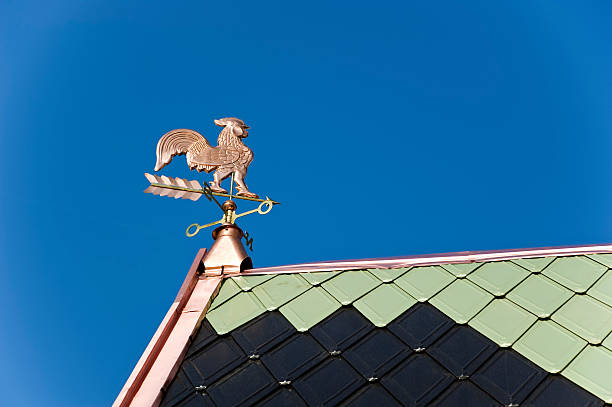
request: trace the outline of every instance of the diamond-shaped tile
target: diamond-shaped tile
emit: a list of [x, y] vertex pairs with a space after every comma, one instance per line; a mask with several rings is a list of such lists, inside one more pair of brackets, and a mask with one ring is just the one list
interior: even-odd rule
[[411, 308], [396, 319], [389, 325], [389, 329], [404, 342], [414, 349], [422, 350], [428, 347], [453, 326], [455, 322], [434, 307], [429, 304], [419, 303]]
[[162, 403], [161, 402], [162, 407], [166, 407], [175, 406], [179, 402], [184, 399], [190, 394], [194, 392], [194, 388], [193, 384], [189, 381], [182, 370], [178, 370], [177, 374], [172, 382], [166, 390], [164, 399]]
[[247, 357], [231, 337], [223, 337], [213, 342], [208, 346], [186, 359], [183, 364], [182, 368], [186, 375], [194, 386], [211, 384], [247, 360]]
[[419, 301], [424, 302], [440, 291], [456, 278], [439, 266], [430, 266], [428, 267], [415, 267], [394, 281], [397, 285]]
[[588, 291], [587, 294], [603, 302], [609, 306], [612, 306], [612, 270], [608, 270]]
[[198, 351], [210, 343], [217, 338], [215, 331], [206, 319], [201, 322], [202, 323], [197, 333], [189, 346], [186, 356], [188, 357], [192, 354]]
[[612, 403], [612, 351], [600, 346], [588, 346], [563, 370], [562, 375], [573, 381], [597, 396], [607, 403]]
[[574, 291], [580, 293], [586, 292], [597, 279], [606, 271], [606, 267], [592, 260], [585, 256], [577, 256], [575, 257], [561, 257], [554, 260], [547, 268], [543, 270], [544, 274], [557, 282]]
[[275, 346], [297, 331], [295, 329], [280, 312], [267, 312], [250, 321], [244, 325], [232, 331], [231, 335], [244, 351], [250, 356], [258, 356]]
[[339, 272], [337, 276], [323, 283], [322, 282], [322, 287], [338, 300], [343, 305], [348, 305], [357, 299], [370, 291], [377, 286], [381, 284], [381, 281], [365, 270], [361, 270], [357, 271]]
[[227, 301], [232, 298], [236, 295], [242, 291], [235, 281], [231, 279], [225, 279], [222, 284], [220, 289], [218, 295], [214, 298], [209, 310], [215, 309], [216, 308]]
[[270, 274], [266, 275], [241, 276], [231, 277], [243, 291], [248, 291], [260, 284], [274, 277], [274, 274]]
[[526, 258], [514, 259], [511, 261], [532, 272], [537, 273], [541, 272], [545, 268], [556, 258], [554, 257], [539, 257], [535, 258]]
[[386, 329], [376, 329], [357, 343], [344, 353], [343, 357], [370, 382], [380, 378], [396, 365], [412, 353], [409, 347], [397, 338]]
[[573, 295], [574, 293], [559, 284], [544, 276], [535, 274], [530, 276], [511, 291], [506, 297], [515, 303], [521, 306], [541, 318], [547, 318]]
[[217, 333], [221, 335], [229, 332], [256, 317], [266, 311], [266, 309], [252, 292], [244, 292], [235, 296], [223, 304], [206, 314], [206, 318], [211, 324]]
[[463, 263], [447, 264], [443, 264], [440, 266], [449, 272], [455, 275], [456, 277], [461, 278], [465, 277], [475, 270], [477, 268], [483, 264], [479, 262], [477, 263]]
[[311, 286], [306, 280], [297, 274], [283, 274], [275, 277], [253, 288], [253, 292], [269, 311], [275, 310], [297, 296], [308, 290]]
[[598, 407], [603, 406], [603, 402], [573, 383], [559, 375], [549, 375], [532, 393], [528, 398], [521, 406], [530, 407], [567, 406]]
[[367, 269], [370, 273], [382, 281], [386, 283], [391, 282], [405, 273], [410, 268], [406, 268], [386, 269]]
[[523, 268], [509, 261], [503, 261], [499, 262], [491, 262], [485, 264], [469, 275], [467, 278], [496, 296], [500, 296], [505, 294], [514, 287], [521, 281], [529, 275], [529, 272]]
[[326, 406], [337, 405], [339, 402], [353, 393], [363, 385], [366, 381], [345, 361], [338, 358], [330, 358], [294, 382], [293, 385], [297, 391], [309, 405]]
[[314, 339], [308, 334], [297, 334], [285, 341], [279, 346], [264, 355], [261, 359], [263, 363], [272, 373], [278, 381], [293, 381], [310, 369], [329, 357], [328, 352]]
[[496, 406], [499, 404], [492, 398], [473, 384], [468, 381], [460, 381], [455, 383], [450, 387], [437, 399], [430, 405], [433, 407], [453, 407], [476, 406]]
[[472, 376], [471, 380], [481, 388], [505, 405], [519, 405], [536, 386], [547, 376], [546, 372], [513, 350], [507, 350], [503, 349], [498, 351], [495, 355]]
[[342, 307], [333, 314], [312, 328], [310, 332], [316, 340], [323, 345], [329, 352], [343, 351], [348, 347], [370, 332], [375, 327], [362, 314], [352, 307]]
[[299, 396], [296, 391], [289, 387], [282, 387], [258, 403], [255, 407], [283, 407], [287, 406], [298, 407], [308, 407], [304, 402]]
[[559, 373], [584, 347], [587, 343], [576, 335], [552, 321], [537, 321], [513, 346], [514, 349], [544, 369], [551, 373]]
[[587, 295], [575, 295], [558, 310], [552, 315], [552, 319], [592, 344], [600, 344], [603, 340], [612, 330], [612, 308], [597, 300]]
[[591, 258], [598, 262], [603, 264], [609, 268], [612, 268], [612, 253], [605, 253], [603, 254], [595, 254], [589, 255], [587, 256]]
[[488, 359], [498, 348], [496, 344], [488, 339], [471, 327], [463, 325], [456, 325], [446, 334], [426, 351], [447, 369], [451, 371], [456, 377], [464, 379], [468, 377]]
[[507, 347], [512, 345], [537, 319], [534, 315], [528, 312], [506, 299], [494, 300], [472, 319], [467, 323], [502, 347]]
[[456, 280], [432, 298], [429, 302], [444, 313], [452, 318], [458, 323], [465, 323], [475, 315], [493, 299], [493, 296], [470, 281], [464, 280]]
[[316, 286], [321, 284], [326, 281], [338, 274], [340, 272], [329, 271], [331, 272], [320, 272], [302, 273], [299, 274], [305, 279], [312, 285]]
[[414, 354], [405, 361], [382, 378], [381, 383], [386, 389], [405, 405], [410, 406], [425, 406], [438, 395], [454, 381], [454, 376], [438, 365], [426, 354], [421, 353], [419, 354]]
[[271, 392], [278, 387], [278, 383], [274, 379], [259, 362], [249, 362], [211, 386], [207, 391], [216, 405], [231, 406], [240, 406], [253, 403], [260, 399]]
[[297, 330], [302, 332], [306, 331], [331, 314], [342, 306], [326, 291], [320, 287], [314, 287], [307, 291], [280, 308], [280, 312], [292, 323]]
[[392, 321], [406, 310], [416, 303], [416, 300], [393, 283], [382, 284], [357, 301], [353, 304], [358, 310], [376, 326], [381, 327], [385, 326]]

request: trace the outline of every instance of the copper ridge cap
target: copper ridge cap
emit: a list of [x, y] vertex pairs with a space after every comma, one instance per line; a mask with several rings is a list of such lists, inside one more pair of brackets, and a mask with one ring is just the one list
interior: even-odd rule
[[252, 260], [247, 254], [241, 240], [243, 236], [242, 230], [234, 224], [225, 223], [213, 230], [212, 235], [214, 242], [210, 249], [202, 261], [204, 268], [204, 276], [215, 276], [231, 274], [231, 275], [238, 274], [245, 270], [253, 268]]
[[259, 268], [246, 269], [241, 274], [285, 274], [303, 272], [332, 271], [338, 271], [373, 268], [397, 268], [421, 265], [429, 265], [455, 263], [468, 263], [480, 261], [505, 260], [516, 258], [522, 258], [552, 256], [565, 256], [600, 253], [612, 253], [612, 244], [597, 244], [574, 246], [558, 246], [535, 248], [510, 249], [478, 251], [465, 251], [418, 255], [388, 257], [345, 260], [336, 260]]

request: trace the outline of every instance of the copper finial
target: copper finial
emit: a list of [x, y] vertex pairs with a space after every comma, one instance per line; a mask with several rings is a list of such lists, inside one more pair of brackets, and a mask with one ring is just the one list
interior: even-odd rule
[[253, 268], [252, 260], [247, 254], [240, 239], [244, 236], [242, 230], [235, 225], [231, 224], [225, 224], [218, 227], [213, 231], [212, 235], [215, 241], [203, 260], [206, 275], [237, 274], [244, 270]]

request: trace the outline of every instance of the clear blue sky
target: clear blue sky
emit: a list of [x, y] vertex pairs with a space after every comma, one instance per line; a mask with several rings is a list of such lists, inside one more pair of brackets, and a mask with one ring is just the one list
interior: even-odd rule
[[[253, 216], [242, 222], [255, 238], [254, 264], [264, 266], [331, 259], [392, 256], [450, 251], [612, 242], [612, 27], [611, 2], [538, 1], [344, 2], [253, 2], [47, 1], [3, 0], [0, 6], [0, 261], [0, 388], [6, 406], [107, 406], [113, 401], [172, 301], [198, 248], [211, 246], [209, 231], [189, 240], [183, 233], [188, 224], [214, 220], [218, 213], [206, 202], [177, 201], [141, 193], [148, 185], [142, 173], [153, 170], [156, 140], [166, 131], [181, 127], [197, 129], [214, 141], [218, 131], [212, 119], [237, 115], [253, 127], [246, 143], [256, 152], [247, 180], [252, 190], [283, 202], [267, 216]], [[190, 173], [181, 156], [161, 173], [205, 180], [207, 175]]]

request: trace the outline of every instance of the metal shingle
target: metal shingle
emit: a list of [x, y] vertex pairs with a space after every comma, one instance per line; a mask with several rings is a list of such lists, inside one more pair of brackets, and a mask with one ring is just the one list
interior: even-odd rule
[[469, 275], [467, 278], [496, 296], [500, 296], [505, 294], [530, 274], [527, 270], [510, 262], [492, 262], [485, 264]]
[[441, 311], [459, 323], [466, 323], [492, 300], [493, 296], [470, 281], [459, 279], [456, 280], [432, 298], [429, 302]]
[[540, 272], [550, 264], [556, 257], [537, 257], [539, 258], [534, 258], [514, 259], [511, 261], [521, 266], [530, 271], [535, 273]]
[[441, 265], [444, 269], [453, 274], [458, 278], [462, 278], [466, 276], [472, 272], [484, 263], [465, 263], [445, 264]]
[[242, 292], [218, 307], [210, 311], [206, 314], [206, 318], [210, 323], [218, 334], [224, 334], [229, 332], [241, 325], [262, 314], [266, 309], [254, 294], [250, 292]]
[[587, 346], [570, 364], [561, 374], [599, 397], [607, 403], [612, 403], [612, 351], [600, 346]]
[[555, 259], [549, 266], [544, 269], [542, 273], [559, 283], [572, 290], [579, 293], [583, 293], [587, 291], [600, 276], [606, 271], [606, 267], [584, 256], [576, 256], [574, 257], [564, 257]]
[[574, 293], [557, 283], [542, 275], [535, 274], [530, 276], [506, 295], [507, 298], [541, 318], [547, 318], [573, 295]]
[[278, 275], [271, 279], [253, 288], [253, 292], [269, 311], [275, 310], [297, 296], [308, 290], [311, 286], [304, 278], [297, 274], [286, 274], [282, 275]]
[[320, 287], [314, 287], [294, 299], [280, 308], [280, 312], [291, 322], [298, 331], [302, 332], [306, 331], [330, 315], [342, 306], [329, 293]]
[[586, 346], [587, 342], [563, 327], [552, 321], [537, 321], [513, 346], [514, 349], [544, 369], [552, 373], [558, 373]]
[[612, 308], [601, 302], [587, 295], [575, 295], [557, 311], [552, 315], [552, 319], [581, 337], [593, 344], [600, 344], [612, 329]]
[[605, 303], [610, 306], [612, 306], [612, 271], [609, 270], [586, 292], [591, 296]]
[[343, 305], [348, 305], [374, 288], [383, 283], [366, 270], [361, 270], [359, 271], [353, 271], [337, 273], [337, 276], [321, 284], [321, 286], [339, 301]]
[[387, 283], [393, 281], [404, 274], [404, 273], [411, 268], [398, 268], [396, 269], [368, 269], [368, 271], [378, 278], [383, 282]]
[[512, 345], [537, 319], [534, 315], [528, 312], [506, 299], [495, 299], [472, 319], [467, 323], [502, 347], [507, 347]]
[[419, 301], [424, 302], [440, 291], [454, 280], [454, 276], [438, 266], [430, 266], [428, 267], [415, 267], [395, 280], [395, 284], [407, 292]]
[[377, 327], [381, 327], [385, 326], [417, 302], [416, 300], [393, 283], [381, 285], [357, 301], [353, 304], [357, 309]]

